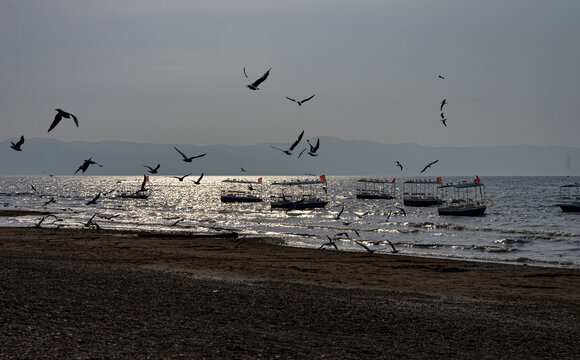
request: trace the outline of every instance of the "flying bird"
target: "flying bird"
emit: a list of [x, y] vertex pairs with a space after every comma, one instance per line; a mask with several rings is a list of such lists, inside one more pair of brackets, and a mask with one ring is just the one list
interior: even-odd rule
[[184, 176], [178, 177], [173, 177], [179, 180], [181, 183], [186, 177], [191, 175], [191, 173], [185, 175]]
[[96, 204], [96, 201], [100, 198], [101, 194], [100, 191], [93, 199], [86, 203], [86, 205], [89, 205]]
[[103, 166], [93, 161], [92, 162], [92, 157], [84, 161], [83, 164], [74, 172], [75, 176], [78, 171], [82, 171], [83, 174], [88, 168], [91, 164], [95, 164], [101, 167], [103, 167]]
[[289, 100], [293, 102], [295, 102], [300, 106], [302, 106], [302, 104], [312, 99], [316, 94], [315, 94], [311, 96], [302, 100], [298, 100], [291, 98], [287, 96], [285, 97]]
[[309, 153], [307, 154], [314, 157], [319, 155], [316, 153], [319, 148], [320, 143], [318, 138], [315, 146], [312, 146], [312, 145], [307, 138], [307, 141], [310, 147]]
[[181, 218], [179, 219], [170, 225], [172, 227], [176, 226], [179, 222], [181, 222], [185, 220], [185, 218]]
[[56, 203], [56, 200], [54, 198], [54, 197], [44, 203], [42, 206], [44, 207], [52, 203]]
[[432, 167], [430, 166], [438, 162], [440, 160], [436, 160], [432, 162], [427, 165], [422, 169], [420, 173], [423, 173], [426, 169]]
[[296, 141], [295, 139], [295, 141], [288, 150], [285, 150], [277, 148], [273, 146], [270, 146], [275, 149], [283, 152], [288, 155], [292, 155], [292, 152], [301, 140], [304, 134], [304, 130], [303, 129]]
[[[266, 79], [269, 75], [271, 68], [270, 68], [258, 79], [252, 83], [245, 86], [248, 88], [252, 90], [260, 90], [258, 87], [262, 82], [266, 80]], [[246, 75], [245, 66], [244, 68], [244, 74], [248, 79], [247, 73]]]
[[368, 253], [372, 254], [374, 253], [376, 249], [371, 249], [367, 246], [357, 240], [355, 240], [355, 243], [359, 245], [365, 249]]
[[406, 212], [403, 208], [399, 207], [396, 208], [399, 209], [403, 216], [407, 216]]
[[340, 211], [336, 217], [335, 216], [335, 220], [339, 220], [341, 215], [343, 212], [345, 207], [343, 205]]
[[440, 75], [438, 75], [438, 78], [443, 79], [444, 79], [446, 78]]
[[323, 248], [324, 247], [328, 246], [332, 246], [337, 250], [338, 250], [337, 246], [334, 240], [327, 235], [326, 236], [330, 242], [326, 243], [325, 243], [320, 246], [319, 250]]
[[403, 169], [403, 165], [398, 161], [396, 161], [396, 166], [398, 166], [402, 172]]
[[447, 104], [447, 100], [445, 99], [443, 99], [440, 105], [440, 111], [443, 111], [443, 106]]
[[148, 180], [146, 175], [144, 173], [144, 177], [140, 188], [136, 193], [143, 192], [148, 190], [145, 186]]
[[390, 245], [392, 249], [392, 253], [398, 253], [398, 249], [397, 251], [396, 249], [392, 243], [387, 239], [385, 239], [389, 245]]
[[159, 167], [160, 169], [160, 164], [159, 164], [154, 168], [153, 168], [149, 166], [143, 165], [145, 167], [149, 169], [148, 172], [152, 174], [157, 174], [158, 172]]
[[55, 109], [57, 112], [54, 119], [49, 128], [48, 132], [50, 132], [53, 128], [57, 126], [62, 119], [63, 118], [69, 119], [72, 117], [77, 127], [79, 126], [78, 124], [78, 120], [76, 116], [60, 109]]
[[246, 172], [246, 171], [242, 166], [241, 168], [241, 172]]
[[198, 179], [199, 180], [193, 181], [196, 185], [200, 185], [202, 179], [204, 175], [203, 171], [202, 173]]
[[359, 219], [363, 217], [364, 217], [364, 216], [369, 214], [369, 211], [366, 212], [362, 214], [353, 213], [355, 214], [353, 215], [356, 215]]
[[174, 148], [178, 153], [182, 155], [183, 159], [181, 159], [185, 162], [192, 162], [193, 159], [202, 157], [206, 155], [206, 153], [203, 154], [190, 157], [187, 156], [182, 152], [174, 146]]
[[17, 151], [22, 151], [21, 146], [24, 142], [25, 140], [23, 134], [20, 139], [17, 143], [11, 142], [11, 148]]
[[442, 119], [438, 121], [441, 121], [444, 126], [447, 127], [446, 123], [447, 119], [445, 118]]

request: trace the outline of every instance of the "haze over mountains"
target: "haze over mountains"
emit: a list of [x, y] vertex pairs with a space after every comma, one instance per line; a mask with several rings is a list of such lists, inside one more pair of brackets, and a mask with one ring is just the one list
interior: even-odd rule
[[[155, 166], [160, 163], [159, 175], [181, 175], [187, 173], [213, 175], [242, 175], [241, 168], [247, 170], [243, 175], [303, 175], [307, 173], [334, 175], [421, 176], [477, 175], [481, 176], [512, 175], [580, 175], [580, 147], [546, 147], [522, 145], [479, 147], [427, 147], [415, 144], [384, 144], [370, 141], [344, 140], [333, 137], [320, 137], [319, 157], [309, 157], [305, 151], [301, 158], [296, 158], [301, 150], [308, 146], [304, 138], [290, 157], [269, 146], [288, 148], [290, 144], [266, 143], [240, 147], [227, 145], [196, 146], [179, 144], [148, 144], [117, 141], [85, 142], [68, 142], [46, 138], [27, 138], [20, 153], [10, 149], [10, 139], [0, 142], [0, 175], [72, 175], [85, 159], [91, 158], [104, 166], [90, 168], [84, 175], [139, 175], [147, 172], [143, 165]], [[207, 156], [186, 164], [172, 146], [174, 145], [189, 156], [207, 153]], [[437, 159], [441, 160], [424, 174], [418, 173], [428, 163]], [[401, 172], [394, 162], [399, 160], [405, 168]]]

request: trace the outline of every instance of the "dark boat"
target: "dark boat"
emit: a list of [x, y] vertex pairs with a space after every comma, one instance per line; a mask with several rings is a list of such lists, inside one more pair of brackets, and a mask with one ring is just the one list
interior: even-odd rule
[[324, 208], [329, 202], [314, 194], [317, 185], [326, 184], [326, 179], [324, 175], [322, 175], [319, 180], [310, 180], [302, 181], [303, 180], [290, 181], [276, 182], [271, 185], [277, 185], [282, 187], [283, 191], [277, 198], [277, 199], [271, 202], [271, 209], [300, 210]]
[[580, 184], [576, 183], [574, 184], [570, 184], [564, 185], [560, 187], [560, 194], [557, 205], [561, 208], [563, 212], [580, 212]]
[[438, 210], [439, 215], [468, 216], [482, 216], [487, 208], [493, 204], [486, 202], [485, 195], [484, 184], [473, 182], [475, 183], [468, 183], [450, 184], [444, 185], [439, 188], [444, 194], [443, 198], [445, 199], [439, 207]]
[[404, 182], [403, 187], [403, 203], [405, 206], [424, 207], [438, 205], [442, 203], [441, 199], [436, 196], [436, 187], [442, 184], [439, 178], [437, 181], [427, 180], [409, 180]]
[[[227, 179], [222, 181], [222, 183], [230, 185], [234, 187], [232, 188], [223, 189], [220, 196], [221, 202], [227, 203], [231, 203], [238, 202], [247, 203], [262, 202], [261, 189], [259, 190], [260, 195], [255, 194], [255, 190], [254, 186], [262, 185], [262, 178], [259, 178], [258, 181], [243, 180], [235, 179]], [[244, 190], [240, 187], [248, 187]]]
[[370, 179], [358, 179], [359, 186], [357, 189], [356, 199], [382, 199], [391, 200], [395, 198], [394, 193], [394, 180]]

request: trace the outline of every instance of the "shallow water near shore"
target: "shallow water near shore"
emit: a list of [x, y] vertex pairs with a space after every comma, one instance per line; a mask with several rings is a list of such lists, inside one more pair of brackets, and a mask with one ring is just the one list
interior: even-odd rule
[[[409, 178], [396, 178], [397, 199], [393, 200], [356, 200], [357, 180], [362, 177], [327, 176], [328, 204], [325, 209], [284, 212], [270, 209], [270, 199], [279, 193], [277, 187], [269, 184], [279, 180], [311, 179], [315, 177], [263, 177], [262, 194], [264, 202], [244, 204], [224, 203], [220, 201], [223, 180], [232, 177], [206, 176], [199, 186], [187, 178], [182, 182], [172, 176], [150, 176], [148, 199], [122, 199], [118, 194], [134, 192], [140, 187], [143, 176], [31, 176], [27, 177], [0, 177], [0, 210], [45, 210], [56, 215], [57, 219], [50, 217], [43, 222], [44, 227], [64, 226], [82, 229], [92, 215], [100, 227], [107, 229], [161, 231], [168, 232], [186, 231], [197, 232], [234, 231], [251, 236], [266, 236], [283, 238], [289, 246], [318, 248], [338, 233], [337, 247], [343, 251], [366, 251], [353, 240], [357, 240], [379, 253], [391, 253], [391, 247], [386, 240], [390, 241], [402, 255], [428, 256], [480, 261], [506, 262], [547, 266], [580, 268], [580, 213], [565, 213], [555, 205], [561, 185], [578, 182], [578, 177], [482, 177], [481, 181], [486, 185], [486, 196], [494, 202], [483, 217], [438, 216], [437, 206], [422, 208], [403, 206], [401, 197], [403, 182]], [[0, 226], [25, 227], [38, 223], [40, 216], [0, 217]], [[110, 192], [99, 199], [95, 205], [84, 205], [99, 192]], [[444, 177], [442, 182], [474, 181], [466, 177]], [[236, 177], [256, 181], [258, 176]], [[343, 205], [344, 209], [339, 220], [335, 220]], [[56, 201], [43, 207], [52, 197]], [[405, 209], [405, 217], [399, 208]]]

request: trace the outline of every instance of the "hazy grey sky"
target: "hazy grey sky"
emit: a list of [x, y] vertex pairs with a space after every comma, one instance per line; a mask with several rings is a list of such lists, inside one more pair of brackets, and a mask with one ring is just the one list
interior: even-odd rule
[[[98, 1], [56, 0], [46, 1], [0, 0], [0, 140], [12, 137], [49, 137], [65, 140], [111, 140], [202, 145], [215, 144], [247, 145], [264, 142], [291, 142], [303, 128], [306, 137], [325, 136], [393, 143], [410, 142], [433, 146], [523, 144], [580, 146], [580, 0], [486, 0], [268, 1], [202, 1], [112, 0]], [[78, 115], [80, 129], [67, 119], [47, 135], [56, 107]], [[243, 88], [247, 82], [242, 71], [244, 65], [252, 81], [272, 67], [270, 76], [256, 92]], [[449, 127], [443, 127], [439, 120], [439, 102], [446, 97], [449, 104], [444, 107]], [[284, 97], [304, 98], [315, 93], [316, 97], [301, 108]]]

